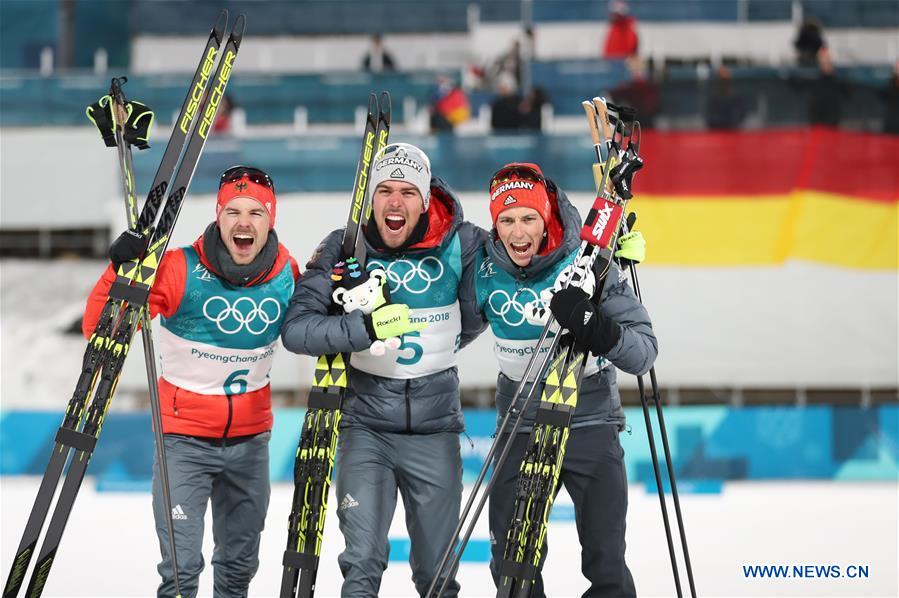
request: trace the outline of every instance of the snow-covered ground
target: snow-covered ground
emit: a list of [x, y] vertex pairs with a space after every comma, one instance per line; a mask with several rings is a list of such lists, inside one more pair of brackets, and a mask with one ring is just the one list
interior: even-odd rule
[[[720, 494], [681, 495], [698, 596], [899, 596], [897, 581], [897, 512], [899, 508], [899, 486], [895, 483], [727, 483]], [[149, 493], [96, 492], [90, 479], [81, 491], [45, 592], [45, 597], [155, 596], [158, 544], [153, 530]], [[628, 560], [640, 596], [675, 596], [674, 589], [656, 494], [647, 493], [642, 485], [631, 485], [628, 521]], [[292, 488], [288, 485], [275, 484], [261, 551], [261, 567], [250, 588], [250, 596], [277, 596]], [[573, 521], [553, 521], [549, 535], [550, 547], [545, 576], [549, 596], [578, 596], [586, 587], [579, 570], [579, 554]], [[6, 575], [39, 482], [33, 477], [4, 477], [0, 479], [2, 546], [1, 569]], [[817, 566], [837, 565], [844, 576], [850, 565], [867, 567], [868, 577], [765, 579], [745, 577], [743, 565]], [[317, 593], [322, 598], [339, 595], [341, 577], [335, 560], [343, 546], [331, 498]], [[471, 562], [462, 565], [459, 577], [465, 597], [493, 596], [486, 562]], [[381, 596], [414, 596], [409, 567], [404, 561], [391, 561], [382, 581]], [[391, 536], [401, 547], [405, 535], [401, 505], [393, 521]], [[211, 570], [208, 565], [201, 578], [201, 596], [211, 596]], [[480, 522], [473, 537], [483, 542], [488, 536], [485, 522]], [[563, 491], [556, 507], [563, 512], [570, 501]], [[207, 533], [205, 555], [211, 556], [211, 533]]]

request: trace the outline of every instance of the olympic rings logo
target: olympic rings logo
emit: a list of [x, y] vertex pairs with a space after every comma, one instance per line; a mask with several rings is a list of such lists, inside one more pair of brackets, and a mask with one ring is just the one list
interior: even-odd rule
[[[499, 289], [492, 292], [488, 298], [488, 304], [495, 314], [501, 317], [504, 322], [510, 326], [518, 326], [526, 321], [525, 312], [525, 305], [539, 299], [536, 292], [529, 288], [521, 288], [514, 296], [510, 296], [505, 290]], [[529, 294], [534, 299], [523, 302], [519, 302], [518, 297]], [[495, 301], [502, 302], [497, 304]], [[507, 317], [511, 312], [511, 316]]]
[[[378, 260], [368, 260], [369, 268], [373, 266], [384, 269], [386, 273], [391, 293], [403, 289], [414, 295], [419, 295], [428, 291], [433, 283], [439, 280], [444, 275], [444, 267], [441, 261], [433, 256], [428, 256], [417, 262], [406, 259], [401, 259], [385, 264]], [[433, 264], [432, 269], [435, 273], [423, 267], [429, 263]]]
[[270, 297], [263, 299], [258, 305], [251, 297], [240, 297], [232, 304], [225, 298], [221, 296], [213, 296], [206, 300], [203, 306], [203, 315], [209, 320], [215, 323], [219, 330], [225, 334], [236, 334], [243, 329], [254, 335], [261, 335], [273, 324], [279, 321], [281, 314], [281, 306], [276, 299]]

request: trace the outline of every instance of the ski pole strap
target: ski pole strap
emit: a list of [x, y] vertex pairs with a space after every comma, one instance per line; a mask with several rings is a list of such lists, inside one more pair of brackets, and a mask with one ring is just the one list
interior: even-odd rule
[[630, 136], [636, 119], [636, 110], [626, 105], [620, 104], [621, 105], [606, 101], [609, 124], [613, 129], [617, 128], [620, 123], [621, 133], [625, 136]]
[[67, 428], [60, 427], [57, 432], [55, 439], [56, 442], [86, 453], [92, 453], [96, 444], [97, 440], [95, 436]]
[[153, 123], [155, 116], [154, 112], [146, 105], [140, 102], [134, 101], [130, 101], [126, 106], [128, 117], [124, 127], [123, 136], [126, 141], [142, 150], [149, 148], [149, 143], [150, 129]]
[[629, 146], [620, 162], [610, 171], [610, 175], [612, 182], [617, 194], [623, 199], [628, 200], [633, 197], [632, 188], [633, 175], [643, 167], [643, 159], [637, 155], [633, 146]]
[[86, 111], [87, 116], [99, 131], [107, 147], [116, 147], [115, 132], [115, 125], [111, 107], [113, 102], [112, 97], [108, 94], [103, 96], [96, 102], [87, 106]]
[[314, 555], [302, 553], [291, 550], [285, 550], [282, 561], [282, 565], [291, 567], [295, 569], [312, 570], [312, 571], [316, 570], [319, 561], [319, 557]]
[[530, 562], [520, 563], [506, 559], [504, 559], [501, 564], [499, 573], [501, 577], [510, 577], [521, 580], [534, 581], [539, 570]]

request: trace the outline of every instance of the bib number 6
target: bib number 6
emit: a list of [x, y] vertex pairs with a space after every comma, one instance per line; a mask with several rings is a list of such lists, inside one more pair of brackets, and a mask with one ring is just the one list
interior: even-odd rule
[[228, 396], [245, 393], [248, 385], [247, 381], [244, 377], [250, 373], [250, 369], [245, 369], [241, 370], [237, 370], [228, 376], [223, 386], [224, 394]]

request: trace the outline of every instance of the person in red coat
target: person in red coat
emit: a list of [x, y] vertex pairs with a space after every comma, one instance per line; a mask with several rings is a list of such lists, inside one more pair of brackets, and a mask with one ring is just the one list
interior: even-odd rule
[[610, 4], [610, 21], [603, 53], [603, 57], [607, 59], [621, 59], [637, 55], [639, 41], [636, 26], [636, 19], [628, 13], [628, 7], [626, 3], [621, 1], [615, 1]]

